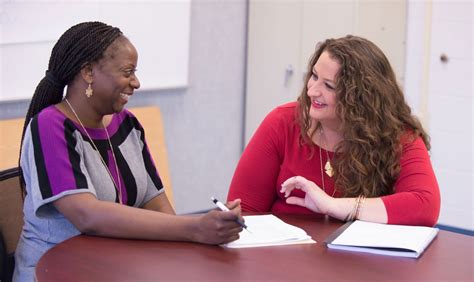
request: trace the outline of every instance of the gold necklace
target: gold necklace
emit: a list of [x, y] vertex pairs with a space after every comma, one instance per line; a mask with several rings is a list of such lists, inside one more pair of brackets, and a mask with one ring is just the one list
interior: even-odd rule
[[[320, 164], [320, 170], [321, 174], [322, 184], [323, 191], [325, 191], [326, 193], [325, 187], [325, 183], [323, 170], [322, 161], [322, 151], [321, 146], [319, 146]], [[336, 189], [334, 188], [333, 192], [331, 196], [333, 197], [335, 194]], [[329, 161], [329, 156], [327, 152], [326, 150], [326, 153]], [[328, 176], [332, 177], [333, 176], [328, 174]], [[326, 162], [326, 166], [328, 163], [329, 162]], [[328, 173], [326, 169], [326, 174]], [[332, 167], [330, 168], [332, 169]], [[331, 171], [332, 174], [332, 170]], [[329, 164], [330, 166], [330, 163]]]
[[[330, 161], [329, 154], [327, 150], [324, 151], [326, 151], [327, 161], [324, 167], [324, 170], [326, 174], [330, 177], [334, 176], [333, 175], [333, 170]], [[322, 147], [321, 149], [322, 144], [320, 144], [319, 147], [320, 167], [321, 177], [322, 181], [322, 185], [323, 191], [325, 191], [326, 193], [325, 187], [325, 183], [323, 170], [322, 155]], [[322, 143], [322, 129], [320, 129], [320, 143]], [[332, 195], [332, 198], [335, 194], [336, 190], [334, 187]]]
[[106, 134], [109, 145], [111, 149], [115, 165], [118, 182], [118, 186], [116, 183], [105, 161], [99, 151], [98, 148], [86, 129], [82, 122], [79, 118], [77, 114], [67, 98], [64, 99], [73, 113], [76, 118], [89, 139], [100, 158], [108, 173], [113, 183], [115, 188], [118, 193], [119, 201], [120, 204], [123, 204], [122, 200], [121, 185], [119, 171], [115, 155], [114, 150], [111, 143], [110, 137], [106, 128], [103, 122], [103, 119], [102, 122], [103, 128]]
[[[331, 177], [335, 174], [334, 173], [330, 160], [329, 154], [327, 150], [325, 150], [326, 152], [327, 160], [324, 167], [325, 173], [330, 177]], [[322, 146], [323, 140], [323, 131], [321, 127], [320, 130], [320, 142]], [[321, 150], [322, 150], [320, 145], [320, 158], [322, 157]], [[325, 144], [327, 148], [327, 146], [326, 142], [323, 143]]]

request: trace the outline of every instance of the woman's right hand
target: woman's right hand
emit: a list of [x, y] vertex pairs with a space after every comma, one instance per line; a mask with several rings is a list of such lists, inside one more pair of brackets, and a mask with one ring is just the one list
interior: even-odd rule
[[[328, 195], [317, 185], [313, 182], [308, 180], [301, 176], [295, 176], [286, 180], [282, 185], [280, 192], [285, 194], [286, 202], [289, 204], [298, 205], [309, 209], [315, 212], [325, 214], [329, 214], [334, 201], [333, 200], [334, 198]], [[290, 196], [293, 189], [299, 189], [305, 192], [305, 197], [303, 198], [298, 197], [294, 196]]]
[[242, 228], [237, 222], [238, 219], [243, 220], [241, 216], [240, 199], [239, 199], [226, 203], [230, 211], [225, 211], [213, 210], [202, 216], [198, 219], [197, 231], [195, 234], [195, 241], [201, 243], [217, 245], [218, 244], [224, 244], [238, 239]]

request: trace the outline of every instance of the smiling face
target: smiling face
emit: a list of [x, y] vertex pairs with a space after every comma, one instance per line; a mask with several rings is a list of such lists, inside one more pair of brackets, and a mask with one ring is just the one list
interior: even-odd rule
[[92, 72], [93, 82], [92, 87], [94, 91], [92, 98], [96, 98], [97, 108], [101, 110], [104, 114], [116, 113], [120, 112], [133, 94], [134, 90], [140, 88], [140, 83], [135, 73], [137, 64], [138, 56], [136, 49], [126, 37], [119, 37], [114, 43], [107, 48], [102, 59], [98, 63], [94, 64]]
[[329, 53], [325, 51], [321, 55], [314, 66], [313, 66], [311, 78], [307, 81], [307, 94], [310, 99], [311, 103], [309, 115], [312, 119], [328, 126], [336, 128], [340, 124], [340, 120], [336, 114], [336, 106], [337, 102], [336, 91], [336, 76], [340, 68], [340, 64], [335, 60], [330, 57]]

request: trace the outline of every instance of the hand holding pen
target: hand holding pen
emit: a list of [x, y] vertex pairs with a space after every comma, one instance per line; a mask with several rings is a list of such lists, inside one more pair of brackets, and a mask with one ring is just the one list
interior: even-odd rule
[[240, 224], [237, 223], [241, 213], [240, 208], [240, 200], [235, 200], [227, 203], [229, 212], [223, 212], [219, 210], [212, 210], [206, 213], [196, 217], [192, 216], [188, 218], [193, 221], [196, 219], [196, 223], [191, 230], [189, 230], [192, 237], [192, 241], [208, 244], [219, 245], [228, 243], [238, 239], [243, 228]]
[[[215, 198], [213, 197], [211, 197], [211, 199], [216, 206], [222, 211], [229, 211], [229, 209], [221, 202]], [[236, 220], [239, 225], [240, 225], [249, 232], [251, 232], [248, 229], [246, 224], [240, 219], [240, 218]]]

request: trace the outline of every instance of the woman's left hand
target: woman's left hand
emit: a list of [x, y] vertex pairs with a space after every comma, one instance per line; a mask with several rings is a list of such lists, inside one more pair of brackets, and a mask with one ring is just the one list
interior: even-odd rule
[[[325, 214], [329, 213], [333, 198], [328, 195], [319, 187], [313, 182], [308, 180], [301, 176], [295, 176], [286, 180], [282, 185], [280, 192], [285, 194], [286, 199], [286, 203], [305, 207], [315, 212]], [[293, 189], [300, 189], [306, 193], [304, 198], [297, 197], [293, 196], [289, 197]]]

